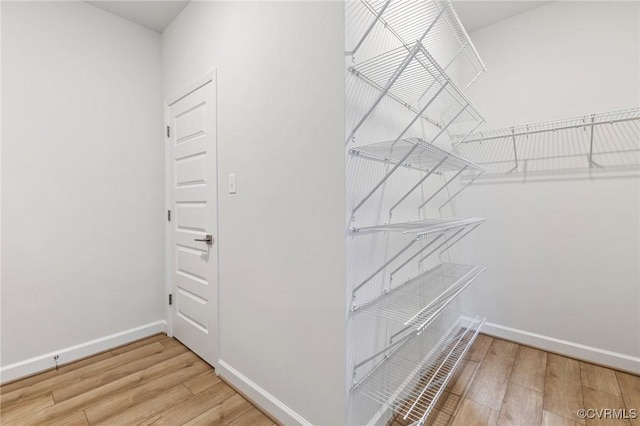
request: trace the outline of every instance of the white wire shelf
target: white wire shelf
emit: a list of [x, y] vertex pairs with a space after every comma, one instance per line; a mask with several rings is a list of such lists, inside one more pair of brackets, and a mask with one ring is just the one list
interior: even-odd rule
[[457, 140], [455, 152], [470, 158], [486, 168], [489, 174], [508, 174], [519, 172], [530, 174], [556, 172], [579, 172], [590, 169], [597, 169], [601, 171], [634, 170], [640, 169], [640, 107], [587, 115], [556, 121], [543, 122], [473, 133]]
[[352, 130], [351, 137], [354, 137], [357, 131], [385, 96], [390, 96], [414, 111], [419, 111], [415, 117], [399, 135], [398, 139], [402, 137], [420, 117], [428, 117], [427, 121], [436, 125], [441, 130], [428, 142], [433, 142], [452, 125], [454, 134], [469, 134], [485, 120], [467, 97], [460, 91], [446, 73], [419, 41], [410, 46], [402, 46], [391, 50], [349, 68], [350, 72], [371, 86], [380, 91], [380, 95]]
[[353, 297], [355, 302], [357, 292], [381, 272], [391, 265], [419, 241], [430, 238], [432, 239], [388, 273], [391, 280], [398, 271], [420, 256], [418, 263], [420, 264], [442, 248], [449, 249], [460, 241], [484, 222], [485, 218], [449, 218], [447, 219], [431, 219], [420, 221], [363, 228], [361, 230], [383, 231], [385, 228], [396, 231], [404, 229], [409, 233], [417, 234], [408, 244], [403, 247], [362, 281], [353, 287]]
[[452, 152], [447, 151], [427, 142], [420, 138], [415, 137], [413, 138], [404, 138], [396, 141], [390, 140], [359, 146], [350, 150], [352, 154], [390, 162], [394, 164], [400, 164], [402, 166], [425, 171], [428, 171], [436, 169], [438, 172], [457, 171], [465, 168], [485, 172], [484, 168]]
[[355, 312], [365, 312], [402, 323], [405, 327], [411, 327], [421, 330], [429, 325], [442, 310], [456, 297], [463, 291], [479, 276], [485, 271], [485, 267], [457, 264], [442, 264], [371, 300], [353, 308]]
[[352, 387], [352, 391], [356, 391], [381, 404], [381, 408], [370, 424], [386, 410], [391, 410], [405, 421], [416, 422], [419, 426], [422, 425], [446, 387], [454, 372], [477, 336], [484, 320], [477, 317], [468, 322], [461, 318], [451, 329], [444, 331], [430, 328], [412, 338], [409, 338], [399, 345], [366, 375]]
[[432, 0], [405, 1], [377, 0], [361, 0], [360, 5], [370, 13], [369, 23], [362, 27], [362, 32], [353, 49], [348, 53], [354, 55], [370, 34], [374, 28], [381, 27], [393, 34], [403, 46], [409, 45], [420, 39], [426, 49], [443, 69], [456, 78], [456, 84], [466, 88], [486, 69], [483, 63], [449, 0], [436, 1]]
[[424, 239], [450, 231], [454, 229], [483, 222], [485, 218], [463, 218], [450, 217], [446, 218], [437, 218], [414, 221], [357, 228], [353, 228], [351, 232], [401, 232], [404, 234], [415, 234], [417, 239]]
[[401, 166], [424, 171], [425, 175], [394, 204], [390, 208], [389, 215], [392, 216], [393, 210], [405, 200], [434, 173], [438, 174], [449, 171], [458, 171], [455, 175], [448, 180], [424, 202], [418, 207], [421, 209], [432, 200], [454, 180], [465, 171], [472, 171], [475, 177], [447, 200], [441, 207], [449, 203], [456, 197], [481, 174], [485, 172], [484, 168], [456, 154], [442, 149], [419, 138], [406, 138], [393, 141], [385, 141], [357, 147], [350, 150], [350, 154], [390, 162], [395, 165], [385, 175], [363, 198], [360, 202], [355, 205], [352, 211], [353, 215]]

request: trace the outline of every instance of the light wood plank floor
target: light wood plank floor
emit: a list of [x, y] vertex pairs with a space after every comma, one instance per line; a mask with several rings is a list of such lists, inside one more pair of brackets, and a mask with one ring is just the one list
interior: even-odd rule
[[177, 341], [160, 334], [125, 346], [27, 378], [0, 386], [0, 423], [7, 426], [40, 425], [46, 424], [65, 425], [130, 425], [135, 424], [194, 425], [273, 426], [272, 421], [216, 376], [212, 368]]
[[[460, 367], [425, 423], [427, 425], [442, 425], [465, 426], [479, 425], [498, 426], [509, 425], [526, 426], [543, 425], [548, 426], [607, 425], [640, 426], [640, 419], [583, 419], [578, 416], [578, 409], [625, 409], [628, 416], [633, 417], [631, 409], [640, 414], [640, 376], [632, 375], [499, 339], [480, 334]], [[405, 426], [397, 416], [392, 422], [392, 426]]]
[[[273, 426], [272, 421], [217, 377], [211, 367], [175, 340], [161, 334], [34, 376], [0, 387], [0, 424], [13, 426], [50, 424], [63, 425], [129, 425], [133, 424], [196, 425]], [[452, 425], [456, 426], [493, 425], [617, 425], [640, 426], [640, 419], [604, 420], [580, 419], [576, 413], [579, 408], [640, 410], [640, 377], [620, 372], [480, 334], [428, 420], [426, 425]], [[404, 425], [399, 420], [393, 426]]]

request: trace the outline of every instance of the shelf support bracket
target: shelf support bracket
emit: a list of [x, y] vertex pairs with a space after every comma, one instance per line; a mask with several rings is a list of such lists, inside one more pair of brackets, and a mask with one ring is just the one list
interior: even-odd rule
[[397, 272], [414, 259], [419, 255], [425, 250], [431, 246], [443, 236], [445, 234], [440, 234], [426, 245], [419, 250], [412, 256], [395, 269], [390, 273], [390, 280], [392, 280], [394, 274]]
[[[396, 139], [396, 142], [401, 139], [404, 135], [422, 115], [426, 110], [440, 94], [450, 82], [446, 81], [440, 88], [432, 98], [426, 103], [424, 107], [422, 107], [418, 113], [405, 128]], [[432, 139], [431, 144], [438, 137], [442, 134], [451, 123], [449, 123]], [[453, 119], [457, 118], [457, 116]]]
[[363, 43], [376, 24], [381, 18], [381, 17], [392, 0], [387, 0], [383, 6], [377, 14], [361, 38], [352, 51], [346, 52], [347, 56], [348, 55], [354, 56], [357, 51]]
[[462, 232], [465, 228], [463, 227], [457, 231], [452, 235], [448, 237], [445, 241], [440, 244], [426, 255], [421, 258], [418, 263], [420, 264], [438, 250], [445, 245], [452, 239], [454, 238]]
[[393, 210], [400, 204], [416, 189], [440, 167], [445, 161], [449, 159], [449, 156], [443, 158], [439, 161], [435, 167], [434, 167], [427, 173], [402, 197], [390, 208], [389, 213], [389, 217], [391, 220]]
[[515, 164], [514, 168], [512, 169], [508, 172], [506, 173], [510, 173], [518, 170], [518, 160], [516, 148], [516, 144], [515, 129], [513, 128], [511, 129], [512, 135], [511, 134], [512, 138], [513, 149]]
[[442, 186], [436, 191], [424, 202], [418, 207], [418, 210], [422, 209], [427, 203], [428, 203], [438, 194], [444, 189], [455, 179], [468, 168], [468, 164], [460, 170], [452, 177]]
[[442, 210], [442, 208], [451, 202], [452, 202], [452, 200], [469, 186], [478, 178], [482, 175], [482, 173], [478, 173], [468, 182], [452, 196], [444, 203], [440, 206], [439, 210]]
[[590, 141], [589, 162], [589, 167], [594, 167], [593, 156], [593, 152], [594, 132], [594, 127], [595, 115], [593, 114], [591, 115], [590, 136]]
[[386, 352], [395, 347], [398, 347], [388, 354], [375, 366], [369, 370], [369, 372], [365, 376], [352, 386], [352, 390], [357, 388], [376, 368], [387, 360], [395, 351], [399, 349], [398, 345], [407, 341], [414, 334], [410, 334], [399, 340], [388, 345], [381, 350], [361, 361], [354, 366], [354, 376], [356, 373], [358, 368], [359, 368]]
[[[455, 241], [451, 244], [447, 246], [448, 247], [439, 254], [440, 255], [451, 248], [452, 247], [460, 241], [467, 235], [474, 231], [479, 225], [480, 227], [480, 223], [474, 226], [467, 232], [462, 235]], [[420, 262], [422, 261], [421, 259]]]
[[459, 144], [465, 141], [465, 140], [468, 136], [472, 134], [476, 131], [478, 127], [484, 123], [484, 120], [482, 120], [463, 137], [452, 143], [452, 147], [454, 148]]
[[352, 211], [352, 217], [356, 212], [386, 181], [404, 162], [413, 152], [417, 149], [418, 145], [414, 145], [404, 157], [383, 177], [381, 181], [376, 184], [374, 188], [357, 204]]
[[[444, 133], [451, 124], [466, 110], [469, 105], [470, 104], [467, 104], [444, 126], [436, 136], [432, 139], [430, 143], [432, 143], [443, 133]], [[446, 82], [434, 97], [434, 99], [439, 95], [440, 91], [441, 91], [445, 88], [448, 83], [449, 82]]]
[[363, 286], [373, 278], [380, 272], [383, 270], [391, 263], [414, 244], [418, 240], [414, 239], [391, 258], [388, 260], [380, 267], [363, 281], [354, 288], [353, 292], [354, 294]]

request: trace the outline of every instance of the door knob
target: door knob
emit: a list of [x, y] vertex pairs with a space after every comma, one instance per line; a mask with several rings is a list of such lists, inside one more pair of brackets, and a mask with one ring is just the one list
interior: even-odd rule
[[213, 244], [213, 238], [211, 234], [206, 234], [204, 239], [196, 239], [193, 241], [204, 242], [210, 246]]

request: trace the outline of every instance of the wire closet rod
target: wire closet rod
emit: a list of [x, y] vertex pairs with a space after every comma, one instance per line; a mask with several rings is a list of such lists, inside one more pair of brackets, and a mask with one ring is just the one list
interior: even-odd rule
[[583, 128], [629, 121], [640, 120], [640, 107], [628, 109], [592, 114], [554, 121], [542, 122], [535, 123], [473, 133], [457, 141], [456, 144], [465, 144], [505, 138], [510, 138], [548, 132], [552, 132], [577, 128]]

